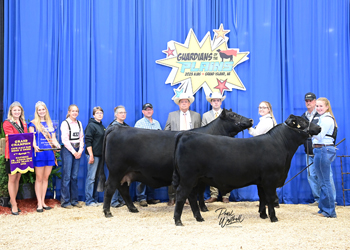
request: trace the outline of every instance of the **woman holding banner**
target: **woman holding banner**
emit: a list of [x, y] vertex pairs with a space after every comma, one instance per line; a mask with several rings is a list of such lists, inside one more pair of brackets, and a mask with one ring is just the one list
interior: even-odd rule
[[84, 135], [83, 128], [81, 122], [76, 119], [79, 114], [79, 109], [75, 104], [71, 104], [68, 109], [67, 119], [63, 121], [60, 128], [61, 130], [61, 136], [62, 142], [64, 146], [61, 151], [62, 163], [62, 173], [61, 196], [61, 207], [69, 209], [74, 206], [79, 208], [83, 207], [78, 203], [78, 184], [77, 180], [81, 156], [84, 149]]
[[3, 123], [3, 127], [6, 138], [5, 158], [6, 160], [6, 170], [8, 174], [8, 188], [10, 199], [11, 213], [14, 215], [19, 215], [20, 210], [17, 206], [16, 197], [18, 192], [19, 186], [19, 181], [21, 177], [21, 173], [19, 172], [11, 174], [10, 160], [9, 146], [8, 139], [8, 135], [13, 134], [27, 133], [27, 125], [25, 122], [24, 112], [23, 108], [19, 102], [15, 101], [10, 105], [7, 119]]
[[48, 185], [48, 179], [54, 165], [56, 165], [55, 160], [55, 155], [53, 149], [60, 149], [60, 146], [56, 138], [56, 126], [53, 124], [46, 106], [44, 102], [40, 101], [35, 104], [35, 111], [34, 120], [28, 124], [29, 132], [34, 133], [34, 137], [33, 146], [35, 151], [35, 155], [33, 157], [33, 164], [35, 168], [36, 177], [35, 186], [35, 190], [38, 203], [37, 206], [37, 212], [43, 212], [43, 209], [48, 210], [52, 209], [45, 204], [45, 198]]

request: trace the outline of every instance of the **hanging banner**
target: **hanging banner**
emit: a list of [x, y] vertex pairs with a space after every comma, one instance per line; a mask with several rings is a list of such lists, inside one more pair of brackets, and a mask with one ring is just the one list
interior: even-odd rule
[[243, 62], [248, 60], [248, 56], [249, 52], [242, 52], [237, 48], [229, 48], [227, 43], [229, 38], [225, 35], [231, 31], [224, 28], [222, 23], [219, 29], [213, 29], [214, 35], [212, 40], [209, 31], [200, 43], [198, 39], [191, 28], [184, 44], [170, 40], [167, 45], [167, 50], [161, 51], [167, 55], [165, 59], [156, 60], [156, 63], [173, 68], [165, 83], [173, 85], [180, 84], [178, 88], [174, 90], [175, 94], [172, 99], [176, 98], [182, 93], [193, 95], [201, 88], [203, 88], [207, 97], [214, 92], [219, 92], [223, 95], [224, 91], [232, 91], [232, 89], [247, 90], [235, 71], [235, 67]]
[[10, 169], [12, 175], [18, 172], [25, 173], [29, 171], [34, 172], [33, 163], [33, 133], [24, 133], [22, 134], [12, 134], [8, 135], [9, 146], [10, 162]]

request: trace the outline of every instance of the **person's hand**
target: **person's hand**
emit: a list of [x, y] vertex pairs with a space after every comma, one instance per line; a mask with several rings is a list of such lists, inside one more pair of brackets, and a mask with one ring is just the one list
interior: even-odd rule
[[94, 157], [90, 155], [89, 160], [90, 161], [87, 163], [92, 164], [94, 163]]
[[36, 152], [40, 152], [40, 150], [38, 146], [33, 146], [35, 151]]
[[81, 153], [77, 152], [75, 152], [74, 155], [75, 159], [80, 159], [81, 155]]

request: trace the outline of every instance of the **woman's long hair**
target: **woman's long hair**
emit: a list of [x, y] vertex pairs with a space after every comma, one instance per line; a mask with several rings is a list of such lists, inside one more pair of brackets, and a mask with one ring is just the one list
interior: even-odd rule
[[21, 110], [21, 116], [19, 118], [21, 121], [25, 123], [25, 119], [24, 112], [22, 105], [17, 101], [16, 101], [12, 103], [9, 108], [8, 113], [7, 119], [8, 119], [14, 122], [14, 119], [12, 115], [12, 109], [15, 107], [19, 107]]
[[321, 97], [317, 99], [317, 101], [321, 101], [325, 103], [325, 104], [328, 108], [328, 112], [330, 113], [334, 120], [335, 124], [336, 128], [337, 127], [337, 123], [332, 110], [330, 102], [327, 98], [323, 97]]
[[43, 126], [41, 124], [41, 119], [39, 115], [38, 114], [38, 110], [40, 106], [44, 107], [46, 109], [46, 113], [44, 118], [46, 122], [50, 132], [51, 132], [55, 129], [53, 129], [53, 124], [49, 114], [49, 112], [45, 103], [41, 101], [40, 101], [36, 103], [35, 108], [34, 120], [32, 122], [35, 126], [38, 131], [43, 132], [42, 130]]
[[71, 115], [69, 113], [73, 107], [76, 107], [78, 111], [79, 114], [79, 109], [77, 105], [73, 104], [71, 104], [68, 108], [68, 113], [67, 111], [66, 119]]
[[265, 101], [263, 101], [259, 104], [264, 103], [265, 103], [269, 109], [271, 117], [272, 117], [274, 126], [278, 125], [277, 124], [276, 120], [273, 114], [272, 106], [269, 102]]

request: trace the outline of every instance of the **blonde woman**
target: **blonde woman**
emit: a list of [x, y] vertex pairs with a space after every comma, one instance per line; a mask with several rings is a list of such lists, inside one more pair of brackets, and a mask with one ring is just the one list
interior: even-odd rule
[[67, 119], [63, 121], [60, 128], [61, 130], [61, 136], [62, 142], [64, 146], [61, 151], [62, 165], [62, 173], [61, 196], [61, 207], [69, 209], [73, 208], [73, 206], [80, 208], [82, 207], [78, 202], [78, 184], [77, 180], [81, 156], [84, 149], [84, 136], [83, 127], [80, 121], [77, 120], [77, 116], [79, 115], [79, 109], [77, 105], [73, 104], [68, 107]]
[[263, 134], [267, 132], [277, 124], [273, 114], [272, 107], [270, 103], [266, 101], [264, 101], [259, 104], [259, 114], [261, 115], [260, 120], [258, 124], [255, 128], [249, 128], [248, 131], [252, 136], [257, 136]]
[[27, 125], [25, 122], [24, 112], [23, 108], [19, 102], [15, 101], [10, 105], [7, 119], [3, 123], [3, 128], [6, 138], [5, 158], [6, 160], [6, 171], [8, 174], [8, 189], [10, 197], [10, 201], [11, 211], [12, 215], [19, 215], [20, 210], [17, 206], [16, 197], [18, 192], [19, 186], [19, 181], [21, 177], [21, 173], [18, 172], [12, 175], [10, 170], [9, 151], [8, 135], [12, 134], [27, 133]]
[[316, 104], [316, 111], [320, 116], [318, 124], [321, 128], [321, 132], [317, 135], [313, 137], [314, 163], [318, 181], [318, 183], [321, 189], [318, 207], [319, 208], [318, 215], [324, 217], [334, 218], [337, 217], [335, 210], [335, 204], [330, 178], [330, 174], [331, 164], [334, 160], [336, 156], [336, 149], [334, 145], [335, 141], [335, 135], [334, 131], [337, 131], [337, 124], [334, 116], [332, 110], [331, 105], [328, 99], [322, 97], [317, 99]]
[[56, 130], [54, 127], [45, 103], [41, 101], [36, 103], [35, 108], [34, 120], [33, 120], [28, 124], [29, 132], [34, 133], [34, 140], [33, 145], [35, 152], [33, 159], [33, 164], [35, 168], [36, 177], [35, 184], [35, 190], [38, 204], [37, 205], [37, 212], [43, 212], [43, 210], [49, 210], [52, 208], [45, 204], [45, 198], [48, 185], [48, 181], [52, 168], [55, 164], [55, 156], [53, 150], [45, 151], [47, 150], [41, 151], [41, 149], [61, 148], [56, 138]]
[[[269, 102], [265, 101], [264, 101], [259, 104], [259, 114], [261, 115], [260, 120], [258, 124], [255, 128], [249, 128], [248, 131], [252, 136], [256, 136], [267, 133], [272, 128], [277, 125], [274, 115], [273, 116], [272, 106]], [[274, 202], [274, 207], [279, 208], [279, 199], [276, 191], [276, 196]]]

